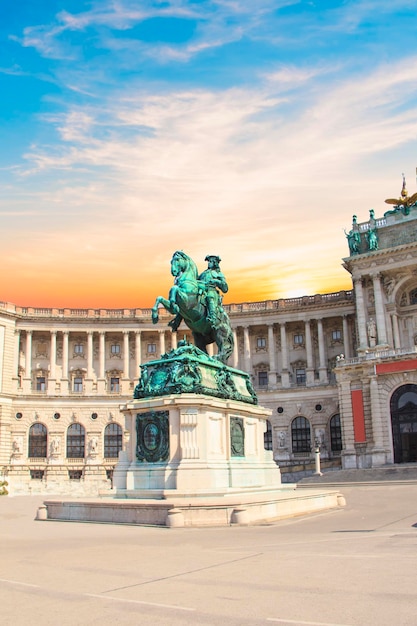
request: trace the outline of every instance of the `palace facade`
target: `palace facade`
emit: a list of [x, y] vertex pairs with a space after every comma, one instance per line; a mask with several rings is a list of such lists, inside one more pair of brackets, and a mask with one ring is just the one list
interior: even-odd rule
[[[344, 260], [345, 269], [352, 275], [353, 290], [295, 298], [227, 305], [236, 342], [230, 365], [250, 373], [260, 404], [273, 410], [264, 441], [283, 471], [308, 468], [314, 457], [314, 448], [319, 445], [323, 464], [346, 468], [362, 468], [417, 461], [417, 207], [404, 205], [400, 204], [377, 220], [372, 210], [368, 221], [358, 224], [355, 216], [348, 238], [350, 254]], [[77, 495], [95, 495], [109, 491], [118, 455], [129, 439], [120, 406], [131, 399], [142, 365], [175, 347], [178, 340], [191, 335], [185, 326], [173, 333], [166, 324], [171, 317], [162, 311], [159, 327], [152, 325], [150, 309], [54, 309], [26, 308], [2, 302], [0, 308], [0, 479], [7, 480], [9, 493], [41, 493]]]

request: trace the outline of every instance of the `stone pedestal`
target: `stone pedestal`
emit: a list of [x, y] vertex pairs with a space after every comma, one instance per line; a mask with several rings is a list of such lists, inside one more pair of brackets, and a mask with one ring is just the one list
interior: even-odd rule
[[270, 487], [277, 488], [281, 483], [280, 471], [273, 459], [272, 452], [264, 449], [264, 433], [271, 410], [241, 402], [190, 393], [137, 400], [128, 403], [121, 409], [125, 416], [130, 438], [126, 454], [121, 456], [113, 477], [117, 494], [129, 497], [161, 497], [190, 494], [216, 494], [239, 490]]

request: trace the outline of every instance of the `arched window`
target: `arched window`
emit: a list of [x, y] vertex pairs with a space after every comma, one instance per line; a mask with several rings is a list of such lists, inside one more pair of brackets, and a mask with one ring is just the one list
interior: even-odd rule
[[30, 427], [29, 432], [29, 452], [28, 454], [29, 458], [47, 458], [47, 430], [46, 426], [40, 423], [35, 423]]
[[272, 433], [272, 429], [271, 424], [269, 420], [266, 420], [266, 424], [267, 428], [265, 432], [264, 433], [264, 449], [267, 450], [273, 450]]
[[403, 385], [394, 391], [391, 398], [390, 404], [394, 454], [394, 463], [398, 463], [417, 462], [417, 385], [409, 383]]
[[292, 449], [294, 453], [311, 453], [311, 436], [310, 423], [305, 417], [299, 416], [293, 420], [291, 427], [292, 441]]
[[336, 413], [330, 420], [329, 426], [330, 428], [331, 452], [340, 452], [342, 449], [342, 435], [340, 415]]
[[412, 305], [417, 304], [417, 289], [414, 289], [410, 292], [409, 297], [410, 301], [410, 305]]
[[106, 426], [104, 433], [104, 458], [117, 458], [119, 453], [122, 449], [123, 445], [123, 436], [122, 429], [120, 425], [116, 423], [111, 423]]
[[85, 458], [85, 430], [82, 425], [77, 423], [73, 423], [68, 427], [67, 434], [67, 458]]

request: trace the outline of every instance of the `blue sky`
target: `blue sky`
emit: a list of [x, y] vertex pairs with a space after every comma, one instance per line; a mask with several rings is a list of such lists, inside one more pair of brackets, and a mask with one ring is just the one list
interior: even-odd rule
[[416, 188], [417, 3], [403, 0], [334, 1], [206, 0], [84, 2], [67, 0], [42, 2], [2, 2], [0, 65], [0, 210], [3, 265], [0, 298], [24, 305], [114, 307], [147, 306], [170, 286], [169, 261], [175, 248], [185, 249], [203, 270], [206, 253], [219, 253], [230, 285], [228, 301], [286, 297], [350, 287], [349, 277], [340, 265], [348, 249], [342, 228], [349, 228], [354, 212], [365, 222], [372, 207], [379, 216], [387, 209], [383, 199], [399, 195], [403, 171], [411, 194]]

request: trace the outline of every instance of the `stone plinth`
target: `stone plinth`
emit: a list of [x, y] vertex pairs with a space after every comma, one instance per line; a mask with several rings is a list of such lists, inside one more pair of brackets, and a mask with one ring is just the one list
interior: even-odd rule
[[161, 498], [173, 495], [202, 494], [223, 494], [231, 491], [250, 488], [278, 488], [281, 484], [280, 471], [272, 457], [272, 451], [264, 450], [264, 433], [271, 410], [242, 402], [189, 393], [136, 400], [121, 407], [126, 419], [126, 428], [130, 433], [128, 448], [114, 470], [113, 483], [118, 497]]

